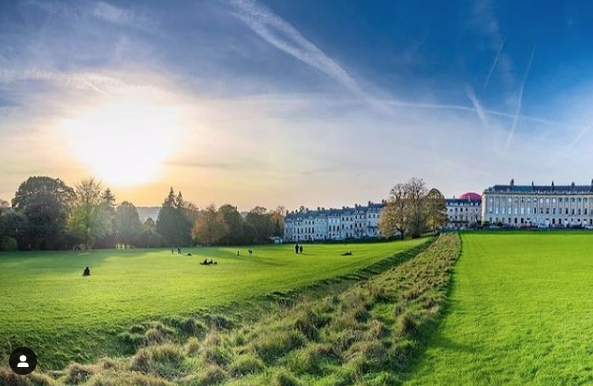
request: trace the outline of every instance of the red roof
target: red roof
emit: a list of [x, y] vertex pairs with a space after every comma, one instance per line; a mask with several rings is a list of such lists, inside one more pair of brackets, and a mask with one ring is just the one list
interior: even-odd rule
[[460, 197], [460, 199], [479, 200], [482, 198], [480, 194], [473, 192], [469, 192], [462, 194]]

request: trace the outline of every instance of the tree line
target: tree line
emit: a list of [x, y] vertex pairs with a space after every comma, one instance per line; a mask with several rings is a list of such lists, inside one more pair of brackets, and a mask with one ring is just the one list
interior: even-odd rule
[[133, 203], [125, 201], [118, 204], [111, 190], [92, 178], [84, 179], [73, 188], [59, 179], [43, 176], [29, 178], [21, 184], [10, 203], [0, 200], [0, 251], [27, 250], [50, 250], [128, 247], [154, 248], [159, 247], [188, 247], [196, 244], [207, 245], [230, 245], [268, 243], [271, 236], [282, 236], [284, 220], [284, 207], [279, 207], [271, 211], [258, 206], [243, 217], [233, 205], [224, 205], [217, 209], [213, 204], [201, 209], [191, 202], [184, 199], [181, 192], [176, 193], [172, 188], [163, 202], [156, 220], [149, 218], [142, 222]]
[[446, 202], [444, 196], [438, 189], [434, 188], [428, 190], [425, 183], [422, 179], [413, 178], [405, 183], [398, 183], [391, 189], [389, 197], [381, 211], [378, 225], [380, 233], [385, 237], [395, 237], [395, 236], [416, 238], [429, 231], [435, 232], [447, 224]]

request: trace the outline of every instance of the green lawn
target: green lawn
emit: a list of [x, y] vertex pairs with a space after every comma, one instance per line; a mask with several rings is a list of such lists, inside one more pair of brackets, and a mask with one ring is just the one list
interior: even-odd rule
[[431, 338], [427, 349], [409, 378], [408, 384], [434, 385], [483, 384], [543, 384], [556, 385], [593, 383], [593, 272], [593, 234], [586, 232], [515, 232], [506, 234], [470, 233], [463, 235], [462, 255], [455, 269], [449, 308], [444, 319]]
[[[222, 307], [235, 302], [247, 302], [268, 293], [288, 290], [361, 269], [389, 256], [420, 244], [425, 240], [400, 242], [340, 245], [304, 245], [304, 255], [295, 255], [292, 245], [253, 247], [254, 257], [248, 257], [247, 248], [241, 248], [241, 257], [236, 256], [237, 248], [197, 248], [184, 250], [193, 253], [192, 257], [172, 255], [170, 250], [119, 250], [84, 252], [58, 252], [4, 253], [0, 255], [0, 363], [5, 363], [12, 348], [24, 345], [35, 350], [45, 368], [61, 366], [71, 361], [85, 362], [101, 355], [118, 356], [116, 335], [135, 323], [175, 315], [186, 316], [203, 309]], [[202, 266], [197, 263], [207, 257], [219, 261], [217, 266]], [[92, 275], [84, 279], [81, 275], [84, 266], [90, 266]], [[339, 256], [343, 251], [352, 251], [353, 256]]]

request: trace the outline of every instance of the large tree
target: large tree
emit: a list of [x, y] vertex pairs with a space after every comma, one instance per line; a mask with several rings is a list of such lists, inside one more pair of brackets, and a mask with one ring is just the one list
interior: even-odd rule
[[427, 221], [427, 226], [434, 232], [435, 232], [447, 223], [446, 203], [444, 196], [438, 189], [434, 188], [427, 193], [425, 201]]
[[259, 243], [265, 243], [269, 241], [269, 237], [273, 236], [274, 230], [274, 224], [271, 217], [267, 212], [267, 208], [256, 206], [247, 215], [245, 219], [246, 223], [250, 225], [253, 229], [254, 236], [252, 242]]
[[165, 199], [160, 209], [156, 224], [156, 230], [163, 238], [168, 245], [173, 246], [190, 246], [192, 239], [191, 231], [192, 225], [190, 220], [187, 215], [187, 210], [181, 192], [176, 196], [172, 187], [169, 194]]
[[106, 235], [98, 239], [95, 244], [95, 248], [113, 248], [116, 246], [117, 240], [115, 229], [116, 199], [112, 192], [109, 188], [106, 188], [101, 195], [101, 199], [103, 207], [108, 218], [111, 224], [111, 231]]
[[405, 236], [420, 237], [427, 228], [427, 223], [428, 215], [426, 198], [427, 194], [426, 185], [422, 179], [414, 178], [405, 183], [398, 183], [391, 189], [390, 194], [385, 206], [381, 211], [378, 227], [383, 236], [390, 237], [400, 233], [402, 238]]
[[227, 229], [227, 231], [221, 240], [221, 244], [232, 245], [240, 244], [244, 243], [244, 234], [245, 236], [244, 227], [244, 219], [238, 211], [237, 208], [228, 204], [221, 206], [218, 210], [218, 212]]
[[399, 234], [403, 239], [406, 232], [406, 186], [402, 183], [398, 183], [391, 189], [389, 197], [385, 205], [381, 210], [378, 226], [380, 233], [385, 237], [392, 237]]
[[271, 219], [273, 223], [274, 228], [273, 232], [273, 236], [282, 237], [283, 235], [284, 224], [286, 209], [284, 206], [280, 205], [274, 209], [270, 214]]
[[425, 200], [427, 192], [426, 184], [422, 179], [412, 178], [406, 184], [406, 193], [405, 191], [407, 211], [406, 217], [407, 223], [407, 228], [410, 236], [414, 238], [420, 237], [426, 229], [427, 215]]
[[21, 240], [21, 249], [50, 249], [60, 246], [64, 241], [65, 234], [68, 218], [75, 196], [74, 190], [66, 185], [62, 180], [43, 176], [29, 178], [20, 185], [12, 201], [12, 206], [15, 211], [25, 216], [27, 220], [26, 234]]
[[76, 195], [75, 202], [70, 219], [70, 227], [74, 234], [78, 236], [82, 239], [86, 249], [90, 249], [98, 238], [104, 237], [112, 231], [112, 223], [108, 212], [103, 204], [102, 196], [103, 192], [101, 184], [92, 178], [88, 178], [81, 181], [76, 187]]
[[117, 207], [115, 215], [115, 231], [118, 243], [122, 244], [126, 247], [133, 245], [137, 237], [142, 231], [142, 226], [137, 209], [131, 202], [124, 201]]
[[223, 238], [228, 233], [228, 228], [221, 214], [217, 211], [215, 206], [212, 204], [202, 211], [193, 229], [193, 235], [195, 240], [201, 244], [209, 245], [213, 245]]

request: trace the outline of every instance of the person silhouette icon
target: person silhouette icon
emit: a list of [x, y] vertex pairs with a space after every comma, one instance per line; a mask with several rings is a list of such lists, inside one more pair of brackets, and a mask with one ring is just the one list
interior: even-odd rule
[[26, 362], [27, 358], [25, 355], [22, 355], [18, 358], [20, 359], [20, 363], [18, 363], [17, 367], [22, 368], [28, 368], [29, 366], [30, 365]]
[[[30, 349], [26, 347], [19, 347], [12, 351], [9, 358], [9, 365], [13, 372], [19, 375], [26, 375], [32, 373], [36, 369], [37, 365], [37, 355]], [[3, 383], [0, 379], [0, 384], [4, 384]]]

